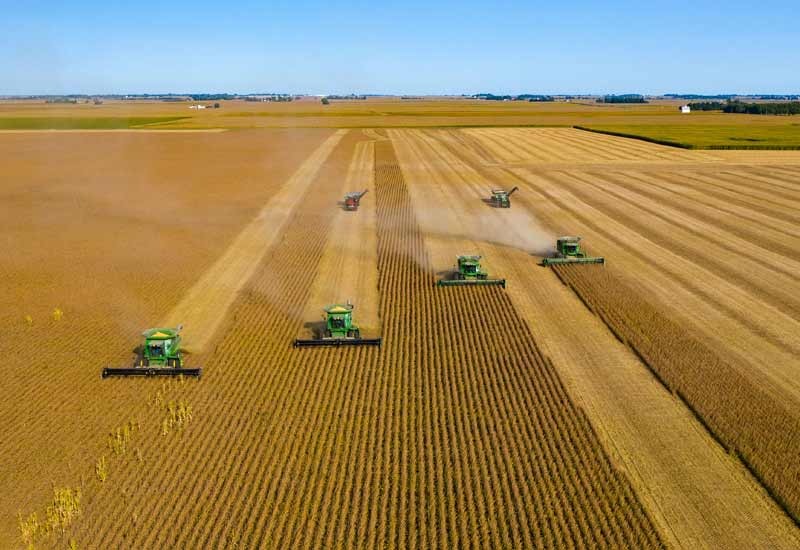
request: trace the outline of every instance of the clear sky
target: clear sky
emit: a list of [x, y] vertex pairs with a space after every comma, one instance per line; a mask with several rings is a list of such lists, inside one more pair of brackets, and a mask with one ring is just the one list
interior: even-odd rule
[[800, 92], [800, 33], [798, 0], [651, 2], [428, 1], [408, 0], [401, 2], [284, 1], [186, 2], [141, 0], [137, 2], [93, 1], [50, 2], [0, 0], [0, 94], [220, 92], [373, 93], [437, 94], [486, 92], [505, 93], [670, 93], [777, 93]]

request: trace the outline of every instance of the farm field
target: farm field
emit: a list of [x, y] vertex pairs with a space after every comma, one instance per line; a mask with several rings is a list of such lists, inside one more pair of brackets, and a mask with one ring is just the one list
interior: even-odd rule
[[[0, 133], [0, 232], [12, 253], [0, 257], [0, 325], [5, 376], [0, 403], [1, 476], [0, 547], [54, 547], [74, 540], [78, 548], [428, 548], [432, 547], [797, 548], [800, 489], [794, 465], [769, 460], [800, 451], [800, 376], [800, 152], [688, 151], [568, 128], [310, 129], [243, 129], [216, 133]], [[201, 380], [100, 379], [102, 366], [128, 363], [143, 327], [184, 323], [189, 364], [204, 366]], [[383, 336], [383, 347], [293, 349], [292, 339], [310, 337], [325, 305], [349, 300], [365, 336]], [[550, 270], [536, 265], [560, 234], [582, 234], [590, 253], [607, 257], [607, 266]], [[433, 282], [453, 268], [456, 254], [480, 254], [490, 275], [507, 279], [507, 288], [436, 288]], [[51, 534], [30, 518], [45, 524], [54, 489], [81, 490], [77, 514], [53, 522]], [[697, 387], [723, 388], [731, 375], [751, 389], [746, 402], [708, 399]], [[687, 333], [709, 360], [668, 363], [672, 343], [683, 344]], [[490, 188], [520, 186], [511, 209], [494, 209], [484, 202]], [[370, 189], [357, 213], [340, 209], [343, 192]], [[656, 310], [648, 322], [631, 312]], [[623, 287], [636, 307], [613, 293]]]
[[[800, 149], [800, 123], [772, 124], [733, 124], [740, 121], [734, 116], [728, 120], [731, 124], [724, 124], [721, 119], [719, 124], [683, 124], [677, 123], [658, 125], [650, 124], [602, 126], [589, 125], [585, 128], [595, 131], [630, 137], [691, 149], [786, 149], [791, 150]], [[785, 117], [792, 121], [791, 117]]]
[[211, 102], [108, 101], [101, 105], [85, 104], [46, 104], [41, 101], [0, 100], [0, 132], [52, 129], [135, 129], [139, 131], [191, 129], [236, 129], [278, 127], [376, 128], [541, 126], [546, 127], [569, 127], [578, 126], [658, 140], [694, 148], [800, 148], [800, 122], [793, 116], [766, 116], [697, 111], [687, 115], [679, 114], [678, 107], [686, 101], [659, 100], [646, 104], [599, 104], [590, 99], [539, 103], [520, 101], [482, 101], [464, 98], [423, 98], [407, 100], [396, 97], [371, 97], [365, 100], [332, 100], [329, 105], [321, 105], [319, 98], [305, 97], [296, 101], [276, 103], [235, 100], [221, 101], [219, 109], [189, 110], [190, 105], [199, 103], [211, 106]]

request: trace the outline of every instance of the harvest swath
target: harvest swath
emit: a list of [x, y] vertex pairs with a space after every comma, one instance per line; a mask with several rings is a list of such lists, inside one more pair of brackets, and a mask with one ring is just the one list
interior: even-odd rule
[[[0, 292], [6, 382], [0, 390], [0, 439], [5, 443], [0, 471], [16, 471], [12, 490], [0, 495], [0, 547], [18, 546], [34, 512], [42, 519], [56, 497], [82, 491], [65, 527], [35, 535], [35, 547], [122, 548], [523, 548], [798, 547], [796, 470], [800, 340], [800, 154], [685, 151], [566, 128], [473, 128], [460, 130], [253, 130], [204, 134], [0, 135], [0, 189], [13, 208], [0, 226], [24, 252], [0, 257], [0, 269], [12, 283]], [[101, 366], [129, 360], [142, 328], [184, 323], [188, 362], [203, 366], [203, 380], [100, 379]], [[293, 349], [319, 324], [323, 306], [352, 300], [361, 334], [382, 338], [382, 347]], [[458, 255], [480, 255], [482, 267], [507, 287], [435, 287]], [[581, 235], [590, 255], [606, 257], [607, 266], [538, 266], [559, 235]], [[485, 204], [488, 188], [518, 188], [510, 209]], [[338, 205], [347, 191], [369, 189], [355, 212]], [[148, 208], [128, 209], [132, 196], [161, 197]]]

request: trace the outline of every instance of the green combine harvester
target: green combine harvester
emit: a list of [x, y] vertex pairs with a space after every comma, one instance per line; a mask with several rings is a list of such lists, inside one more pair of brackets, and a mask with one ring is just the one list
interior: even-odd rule
[[160, 375], [169, 376], [179, 375], [192, 376], [201, 376], [202, 368], [186, 368], [182, 366], [181, 338], [179, 334], [182, 324], [175, 328], [152, 328], [143, 332], [144, 344], [139, 351], [139, 358], [134, 367], [104, 368], [102, 374], [103, 378], [110, 376], [156, 376]]
[[293, 347], [332, 346], [381, 346], [382, 338], [361, 338], [359, 328], [352, 323], [352, 312], [354, 307], [350, 302], [346, 304], [333, 304], [324, 308], [326, 315], [326, 326], [321, 337], [313, 339], [296, 339]]
[[492, 189], [491, 192], [490, 203], [494, 206], [498, 208], [510, 208], [511, 205], [510, 200], [511, 195], [519, 189], [515, 186], [509, 191], [502, 189]]
[[555, 256], [551, 258], [547, 258], [543, 259], [541, 265], [545, 266], [567, 264], [605, 264], [604, 257], [590, 257], [581, 249], [580, 244], [581, 237], [569, 236], [565, 236], [557, 239]]
[[489, 285], [499, 285], [505, 288], [506, 283], [505, 279], [489, 279], [487, 273], [481, 270], [480, 262], [481, 256], [457, 256], [457, 270], [450, 279], [442, 279], [437, 281], [437, 286], [466, 286]]

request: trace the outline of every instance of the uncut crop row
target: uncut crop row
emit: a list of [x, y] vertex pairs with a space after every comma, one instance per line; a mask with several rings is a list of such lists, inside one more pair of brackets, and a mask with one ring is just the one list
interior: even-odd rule
[[797, 460], [797, 450], [800, 443], [800, 416], [715, 353], [681, 326], [601, 266], [554, 266], [560, 279], [575, 292], [588, 307], [599, 316], [619, 339], [631, 347], [665, 385], [683, 399], [726, 448], [740, 457], [759, 478], [794, 518], [800, 517], [800, 464]]
[[200, 383], [170, 384], [167, 399], [183, 399], [193, 407], [193, 421], [181, 432], [164, 435], [151, 425], [136, 436], [144, 461], [128, 458], [113, 462], [107, 483], [87, 499], [86, 513], [73, 534], [80, 545], [91, 547], [451, 548], [662, 547], [660, 538], [625, 476], [613, 468], [583, 412], [571, 401], [548, 359], [542, 355], [504, 291], [498, 288], [437, 289], [404, 180], [389, 141], [376, 142], [377, 262], [383, 348], [291, 348], [291, 342], [306, 319], [302, 318], [315, 278], [327, 276], [318, 270], [332, 226], [327, 210], [334, 204], [355, 145], [354, 132], [336, 148], [287, 226], [234, 306], [214, 352], [193, 359], [207, 368]]

